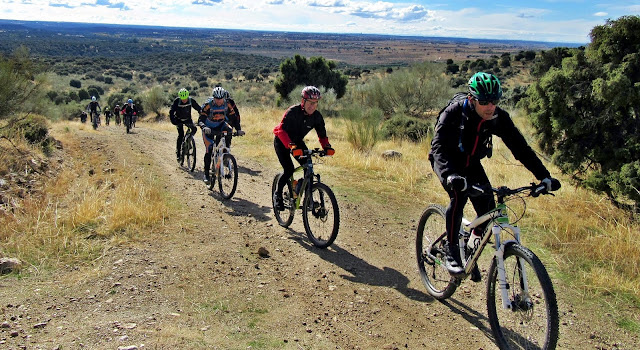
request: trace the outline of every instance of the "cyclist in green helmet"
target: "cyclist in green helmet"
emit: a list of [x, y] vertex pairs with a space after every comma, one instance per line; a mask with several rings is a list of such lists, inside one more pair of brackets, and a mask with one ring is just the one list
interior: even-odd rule
[[[500, 81], [493, 74], [478, 72], [472, 76], [468, 83], [468, 94], [466, 99], [451, 104], [442, 111], [437, 121], [429, 155], [430, 162], [437, 176], [450, 198], [450, 203], [446, 210], [446, 221], [449, 256], [444, 265], [452, 275], [461, 275], [463, 271], [458, 243], [458, 238], [464, 207], [468, 199], [472, 202], [476, 213], [485, 213], [496, 207], [492, 194], [469, 196], [469, 190], [473, 185], [488, 186], [490, 182], [480, 160], [491, 156], [492, 146], [492, 135], [499, 136], [515, 157], [519, 161], [538, 179], [544, 182], [549, 190], [557, 190], [560, 186], [559, 181], [551, 177], [550, 173], [516, 127], [507, 112], [498, 106], [503, 93]], [[478, 227], [471, 235], [467, 247], [473, 247], [484, 231], [484, 227]], [[478, 282], [481, 278], [477, 266], [470, 275], [473, 281]]]
[[191, 98], [187, 89], [183, 88], [178, 91], [178, 97], [174, 100], [169, 112], [171, 123], [175, 125], [178, 132], [178, 136], [176, 144], [176, 157], [179, 161], [180, 155], [180, 150], [184, 137], [184, 126], [189, 127], [194, 135], [197, 130], [196, 126], [195, 126], [191, 117], [191, 110], [192, 108], [200, 114], [201, 106], [192, 98]]

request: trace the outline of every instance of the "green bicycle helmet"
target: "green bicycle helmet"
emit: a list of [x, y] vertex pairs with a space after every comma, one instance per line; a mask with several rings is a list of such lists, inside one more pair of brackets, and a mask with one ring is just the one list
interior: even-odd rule
[[183, 88], [181, 88], [178, 93], [179, 98], [183, 100], [184, 100], [188, 99], [189, 95], [189, 91], [187, 89]]
[[485, 101], [494, 100], [499, 100], [502, 95], [502, 90], [501, 85], [497, 77], [491, 74], [482, 72], [478, 72], [473, 75], [470, 79], [468, 83], [469, 87], [469, 92], [472, 96], [478, 100]]

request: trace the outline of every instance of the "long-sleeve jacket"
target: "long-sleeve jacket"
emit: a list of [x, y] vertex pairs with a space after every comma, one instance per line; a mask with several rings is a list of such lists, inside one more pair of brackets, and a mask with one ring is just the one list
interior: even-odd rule
[[235, 102], [231, 99], [226, 99], [222, 106], [217, 106], [213, 98], [211, 96], [201, 108], [198, 123], [199, 127], [207, 126], [212, 128], [216, 128], [226, 121], [231, 126], [237, 130], [241, 130], [240, 118], [240, 114]]
[[282, 120], [274, 129], [274, 133], [287, 148], [291, 142], [299, 146], [304, 144], [303, 138], [309, 133], [311, 129], [315, 129], [319, 140], [323, 148], [326, 148], [329, 144], [324, 121], [322, 114], [317, 110], [311, 115], [306, 114], [300, 105], [295, 105], [288, 108], [284, 114]]
[[87, 105], [86, 110], [89, 111], [93, 112], [96, 111], [100, 111], [101, 113], [101, 108], [98, 101], [92, 101]]
[[126, 104], [122, 107], [121, 112], [122, 115], [127, 115], [135, 113], [137, 116], [138, 111], [137, 107], [134, 103], [133, 105]]
[[541, 180], [550, 176], [549, 172], [514, 124], [508, 113], [497, 106], [494, 118], [490, 120], [484, 120], [478, 115], [469, 100], [450, 105], [442, 112], [435, 127], [435, 134], [431, 144], [431, 150], [429, 156], [437, 175], [442, 183], [449, 175], [456, 174], [463, 175], [470, 164], [476, 164], [491, 153], [491, 136], [495, 135], [501, 138], [517, 160], [521, 162], [537, 179]]
[[191, 116], [191, 109], [193, 109], [200, 113], [201, 109], [200, 105], [193, 99], [190, 96], [186, 102], [182, 102], [181, 98], [177, 98], [174, 100], [169, 112], [170, 118], [173, 122], [174, 119], [181, 122], [192, 121]]

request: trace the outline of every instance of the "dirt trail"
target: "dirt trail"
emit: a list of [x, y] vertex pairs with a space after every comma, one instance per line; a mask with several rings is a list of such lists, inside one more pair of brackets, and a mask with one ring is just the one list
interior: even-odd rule
[[[421, 208], [406, 209], [415, 220], [408, 222], [385, 215], [385, 208], [353, 203], [337, 192], [342, 218], [338, 239], [328, 250], [319, 250], [308, 244], [298, 212], [290, 229], [281, 228], [273, 218], [269, 190], [277, 167], [267, 168], [247, 156], [241, 139], [234, 139], [234, 149], [240, 169], [239, 188], [232, 200], [222, 201], [218, 195], [207, 190], [202, 181], [202, 145], [198, 139], [198, 165], [194, 174], [179, 168], [174, 157], [175, 133], [152, 130], [141, 123], [129, 135], [114, 125], [100, 128], [99, 132], [77, 131], [94, 150], [111, 152], [114, 164], [124, 161], [141, 162], [129, 152], [140, 152], [145, 156], [140, 165], [164, 178], [168, 190], [186, 210], [185, 217], [169, 218], [179, 230], [108, 250], [89, 268], [68, 267], [52, 276], [41, 276], [17, 280], [10, 278], [0, 279], [0, 349], [129, 349], [142, 348], [165, 349], [272, 349], [494, 349], [484, 302], [484, 283], [465, 282], [448, 302], [433, 301], [421, 284], [414, 260], [414, 231]], [[566, 301], [563, 286], [557, 286], [561, 315], [561, 336], [559, 344], [561, 349], [631, 349], [640, 347], [638, 337], [616, 329], [608, 315], [594, 315]], [[257, 253], [260, 247], [268, 249], [269, 257], [261, 258]]]

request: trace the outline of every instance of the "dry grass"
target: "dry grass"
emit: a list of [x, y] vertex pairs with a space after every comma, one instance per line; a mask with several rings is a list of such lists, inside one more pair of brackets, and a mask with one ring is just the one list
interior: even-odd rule
[[37, 268], [46, 268], [62, 263], [90, 261], [100, 256], [109, 246], [129, 240], [135, 240], [151, 232], [150, 228], [162, 226], [170, 211], [170, 203], [160, 183], [150, 176], [143, 176], [142, 171], [124, 163], [116, 169], [103, 167], [108, 163], [106, 154], [85, 151], [74, 130], [88, 128], [80, 123], [65, 122], [54, 125], [54, 135], [62, 142], [67, 153], [63, 166], [55, 177], [50, 179], [43, 178], [44, 183], [41, 191], [20, 203], [19, 209], [10, 214], [0, 216], [0, 225], [6, 227], [1, 239], [4, 254], [16, 257]]

